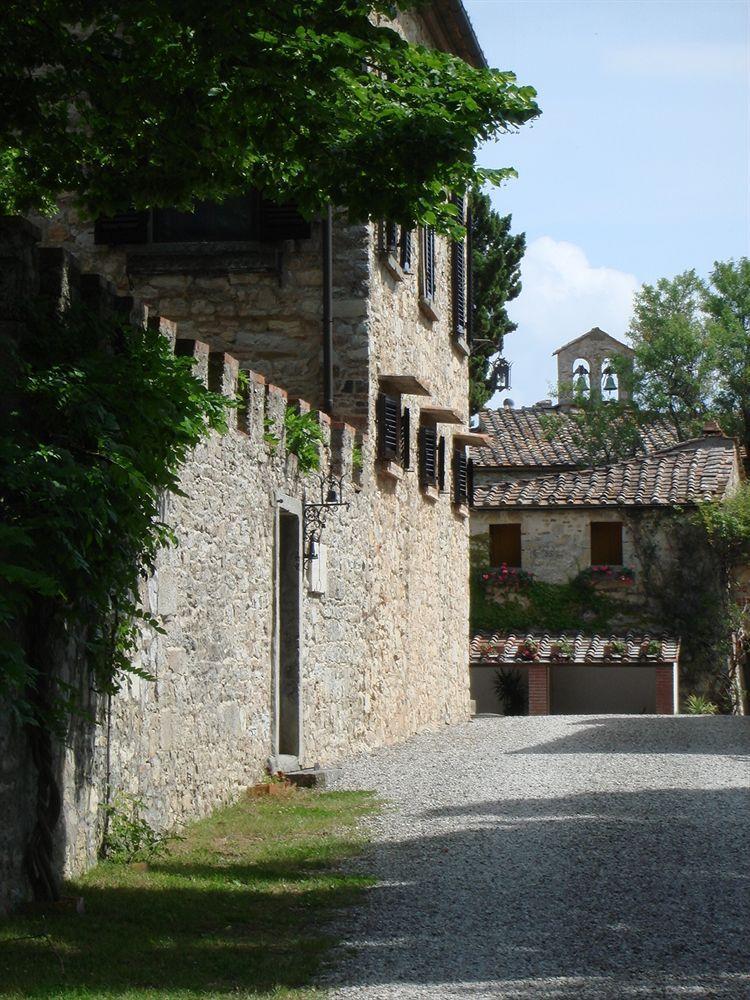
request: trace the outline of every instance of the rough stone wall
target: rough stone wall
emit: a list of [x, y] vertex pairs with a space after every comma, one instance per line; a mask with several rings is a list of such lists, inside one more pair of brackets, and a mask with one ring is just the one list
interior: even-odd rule
[[[203, 340], [213, 349], [228, 351], [246, 367], [251, 367], [285, 387], [291, 396], [308, 399], [315, 407], [322, 405], [322, 291], [321, 223], [312, 222], [311, 238], [268, 243], [231, 244], [224, 254], [223, 245], [155, 244], [148, 247], [95, 245], [93, 223], [79, 218], [71, 198], [62, 198], [58, 214], [50, 219], [36, 218], [44, 245], [63, 247], [75, 255], [84, 270], [106, 275], [120, 292], [132, 294], [154, 312], [178, 322], [182, 336]], [[367, 246], [369, 227], [349, 225], [343, 212], [335, 215], [333, 237], [334, 323], [334, 382], [339, 416], [362, 424], [367, 412], [368, 332], [366, 322], [369, 271]], [[253, 260], [246, 267], [220, 272], [219, 259], [231, 258], [233, 251]]]

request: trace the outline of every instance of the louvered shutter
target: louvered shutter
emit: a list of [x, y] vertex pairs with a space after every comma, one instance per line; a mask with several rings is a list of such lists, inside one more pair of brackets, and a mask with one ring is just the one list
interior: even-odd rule
[[464, 504], [468, 502], [469, 494], [469, 477], [468, 462], [465, 450], [462, 448], [457, 448], [454, 453], [453, 474], [453, 499], [456, 504]]
[[411, 450], [410, 417], [410, 408], [404, 407], [401, 417], [401, 460], [403, 468], [407, 470], [411, 468]]
[[102, 217], [96, 220], [95, 227], [95, 243], [110, 245], [143, 244], [148, 242], [149, 234], [149, 211], [132, 211], [108, 217]]
[[467, 211], [466, 227], [467, 231], [466, 254], [466, 296], [467, 300], [466, 307], [466, 338], [468, 343], [472, 344], [474, 327], [474, 282], [473, 259], [473, 217], [470, 202]]
[[395, 223], [385, 222], [383, 229], [383, 250], [390, 255], [396, 256], [398, 252], [398, 227]]
[[469, 459], [467, 465], [467, 481], [468, 503], [473, 506], [474, 500], [474, 466], [473, 459]]
[[382, 393], [378, 396], [377, 408], [378, 432], [378, 453], [380, 458], [391, 461], [398, 461], [401, 445], [400, 411], [398, 398]]
[[403, 227], [401, 229], [401, 239], [400, 244], [401, 250], [400, 261], [403, 272], [410, 273], [412, 264], [412, 243], [410, 230]]
[[437, 462], [437, 480], [438, 488], [442, 493], [445, 489], [446, 475], [445, 463], [446, 451], [446, 444], [445, 437], [441, 436], [438, 441]]
[[435, 428], [429, 427], [421, 427], [419, 433], [420, 479], [421, 486], [435, 486], [437, 478], [437, 434]]
[[294, 204], [290, 202], [279, 204], [264, 198], [260, 202], [259, 240], [268, 242], [285, 239], [300, 239], [309, 238], [311, 234], [310, 222], [304, 219]]
[[[453, 317], [454, 335], [458, 337], [466, 336], [466, 251], [465, 244], [462, 240], [453, 242], [452, 249], [452, 281], [453, 303]], [[453, 201], [458, 209], [457, 222], [465, 223], [464, 198], [454, 197]]]
[[434, 300], [436, 283], [435, 268], [435, 232], [433, 226], [426, 226], [423, 230], [422, 242], [423, 246], [423, 287], [422, 291], [424, 298], [430, 301]]

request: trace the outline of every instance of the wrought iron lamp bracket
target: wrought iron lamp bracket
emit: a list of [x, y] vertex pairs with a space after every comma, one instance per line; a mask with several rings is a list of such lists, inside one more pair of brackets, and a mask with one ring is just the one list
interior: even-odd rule
[[308, 563], [317, 556], [316, 547], [320, 542], [322, 533], [325, 528], [329, 514], [335, 509], [340, 508], [349, 509], [350, 502], [339, 499], [343, 494], [343, 477], [336, 477], [331, 473], [327, 475], [318, 475], [320, 498], [319, 502], [308, 503], [305, 497], [303, 504], [303, 563]]

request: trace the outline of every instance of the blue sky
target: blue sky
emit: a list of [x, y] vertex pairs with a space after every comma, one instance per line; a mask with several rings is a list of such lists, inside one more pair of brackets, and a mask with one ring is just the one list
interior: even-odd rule
[[546, 396], [553, 377], [552, 350], [595, 324], [623, 338], [629, 322], [633, 293], [641, 284], [694, 267], [705, 276], [714, 260], [750, 254], [750, 3], [745, 0], [604, 0], [597, 2], [530, 0], [466, 0], [465, 5], [491, 66], [515, 71], [520, 82], [536, 86], [543, 115], [535, 124], [482, 149], [479, 160], [487, 166], [516, 166], [520, 176], [492, 194], [496, 209], [513, 214], [514, 228], [527, 233], [528, 250], [523, 269], [524, 292], [509, 310], [520, 328], [506, 340], [505, 355], [514, 363], [511, 397], [521, 406]]

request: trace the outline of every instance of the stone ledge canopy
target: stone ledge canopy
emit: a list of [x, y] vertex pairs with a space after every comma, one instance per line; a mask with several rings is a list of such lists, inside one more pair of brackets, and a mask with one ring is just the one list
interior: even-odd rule
[[412, 375], [406, 375], [386, 374], [379, 376], [379, 386], [386, 392], [391, 392], [409, 395], [425, 396], [430, 397], [431, 391], [427, 383], [419, 377]]
[[460, 431], [453, 434], [453, 442], [462, 445], [480, 445], [489, 443], [489, 435], [474, 431]]
[[[517, 665], [539, 664], [550, 665], [607, 666], [611, 665], [638, 666], [670, 665], [679, 661], [680, 638], [664, 634], [659, 635], [630, 633], [609, 636], [589, 635], [580, 632], [555, 634], [536, 632], [521, 634], [484, 630], [473, 634], [470, 646], [470, 665]], [[537, 657], [532, 660], [518, 658], [519, 648], [530, 639], [538, 645]], [[555, 655], [555, 649], [565, 642], [572, 646], [570, 657], [563, 660]], [[626, 649], [621, 655], [609, 656], [609, 645], [615, 641], [624, 643]], [[646, 648], [652, 641], [659, 644], [659, 654], [646, 654]]]
[[437, 423], [456, 424], [464, 424], [464, 419], [454, 409], [435, 406], [428, 406], [420, 408], [420, 416], [429, 418]]

